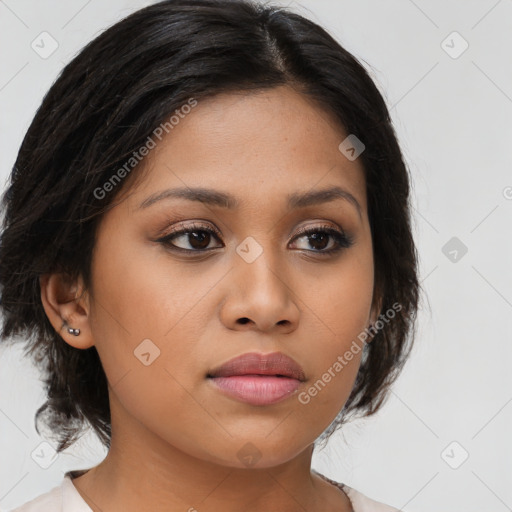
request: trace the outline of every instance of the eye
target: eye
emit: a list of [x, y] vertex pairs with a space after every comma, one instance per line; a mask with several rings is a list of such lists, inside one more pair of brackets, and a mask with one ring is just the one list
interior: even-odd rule
[[329, 255], [340, 251], [353, 245], [353, 238], [345, 233], [328, 225], [326, 226], [320, 226], [300, 229], [299, 233], [294, 239], [294, 241], [302, 238], [310, 240], [306, 243], [311, 245], [314, 249], [313, 251], [322, 255]]
[[[197, 253], [206, 252], [224, 246], [209, 247], [214, 239], [220, 241], [221, 235], [218, 230], [198, 224], [193, 224], [170, 233], [156, 240], [174, 251], [189, 253]], [[305, 243], [313, 247], [313, 250], [299, 247], [298, 249], [302, 249], [322, 255], [330, 255], [349, 247], [353, 244], [353, 238], [342, 231], [336, 229], [329, 225], [299, 229], [298, 233], [292, 241], [303, 239], [310, 240]]]
[[[208, 247], [210, 244], [213, 238], [220, 240], [220, 234], [217, 230], [201, 225], [193, 224], [180, 230], [175, 231], [157, 240], [159, 242], [167, 246], [171, 249], [177, 251], [190, 252], [203, 252], [213, 249]], [[174, 242], [176, 241], [182, 245], [192, 247], [181, 247]]]

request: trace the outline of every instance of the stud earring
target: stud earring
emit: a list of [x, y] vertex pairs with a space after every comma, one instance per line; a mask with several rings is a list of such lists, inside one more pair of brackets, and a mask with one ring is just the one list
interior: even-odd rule
[[69, 334], [71, 334], [75, 336], [78, 336], [80, 333], [80, 329], [70, 327], [64, 319], [64, 323], [63, 327], [67, 326], [67, 330]]

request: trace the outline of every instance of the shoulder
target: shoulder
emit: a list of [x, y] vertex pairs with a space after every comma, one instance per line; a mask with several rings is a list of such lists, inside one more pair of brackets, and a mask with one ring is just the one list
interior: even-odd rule
[[345, 484], [333, 480], [315, 471], [320, 476], [343, 491], [349, 498], [353, 508], [354, 512], [403, 512], [398, 509], [372, 499], [355, 489]]
[[53, 488], [44, 494], [37, 497], [10, 511], [11, 512], [91, 512], [90, 508], [77, 491], [70, 477], [67, 474], [62, 480], [61, 484]]
[[346, 493], [351, 501], [355, 512], [402, 512], [398, 509], [390, 506], [380, 502], [374, 500], [368, 497], [362, 493], [348, 486], [344, 485], [344, 489]]
[[49, 491], [35, 498], [12, 510], [11, 512], [58, 512], [62, 511], [62, 484], [55, 487]]

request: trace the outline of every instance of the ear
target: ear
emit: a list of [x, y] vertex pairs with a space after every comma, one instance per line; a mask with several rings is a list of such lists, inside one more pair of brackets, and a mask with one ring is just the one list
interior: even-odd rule
[[[82, 279], [72, 280], [66, 274], [60, 273], [40, 275], [41, 300], [47, 316], [52, 325], [65, 342], [78, 349], [87, 349], [94, 345], [89, 322], [89, 297], [85, 290]], [[80, 330], [80, 334], [76, 336], [68, 332], [68, 327]]]

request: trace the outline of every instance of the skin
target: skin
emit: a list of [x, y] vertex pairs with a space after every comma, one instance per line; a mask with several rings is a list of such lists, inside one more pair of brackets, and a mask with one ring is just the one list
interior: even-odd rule
[[[41, 277], [42, 300], [49, 319], [68, 344], [80, 349], [96, 346], [108, 379], [112, 422], [112, 446], [103, 462], [72, 482], [93, 510], [125, 511], [158, 510], [249, 512], [273, 509], [285, 512], [325, 510], [348, 511], [352, 509], [345, 493], [310, 472], [314, 441], [335, 418], [350, 394], [360, 363], [360, 352], [306, 405], [292, 395], [276, 405], [253, 406], [222, 395], [206, 377], [209, 370], [245, 352], [285, 352], [303, 367], [307, 380], [298, 388], [301, 393], [318, 380], [378, 314], [373, 308], [373, 257], [363, 167], [359, 160], [349, 161], [337, 148], [347, 134], [325, 110], [287, 85], [265, 91], [223, 94], [200, 102], [145, 159], [142, 179], [127, 179], [121, 200], [101, 220], [92, 259], [92, 286], [85, 291], [81, 278], [71, 283], [58, 274]], [[240, 205], [234, 210], [179, 198], [164, 199], [144, 208], [138, 207], [149, 197], [166, 189], [187, 186], [219, 190], [234, 195]], [[351, 193], [360, 205], [360, 211], [345, 198], [293, 210], [286, 206], [286, 194], [327, 188], [335, 185]], [[323, 227], [328, 226], [353, 236], [352, 246], [322, 258], [321, 252], [337, 245], [332, 236], [315, 244], [310, 236], [295, 237], [300, 227]], [[186, 234], [171, 240], [178, 247], [198, 251], [190, 255], [175, 252], [156, 240], [174, 230], [195, 224], [220, 231], [222, 237], [209, 236], [202, 245]], [[133, 354], [143, 339], [150, 339], [161, 352], [147, 367]], [[235, 250], [249, 236], [264, 250], [256, 260], [248, 264]], [[251, 467], [237, 454], [249, 441], [260, 459]], [[62, 318], [82, 333], [75, 337], [62, 329]]]

